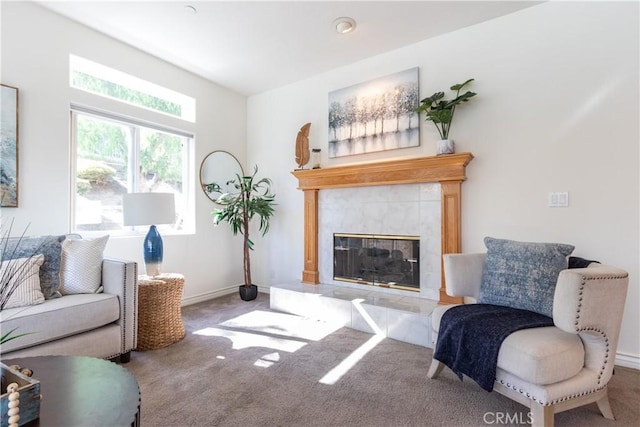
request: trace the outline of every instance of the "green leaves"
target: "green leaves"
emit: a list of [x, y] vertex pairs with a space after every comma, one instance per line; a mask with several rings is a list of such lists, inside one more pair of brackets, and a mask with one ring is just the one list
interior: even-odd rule
[[444, 92], [438, 92], [429, 97], [422, 100], [421, 99], [421, 103], [428, 104], [430, 105], [436, 103], [436, 102], [444, 97]]
[[274, 207], [275, 195], [270, 193], [271, 180], [267, 178], [263, 178], [257, 181], [255, 179], [258, 169], [256, 165], [254, 172], [251, 176], [239, 176], [238, 174], [234, 180], [229, 181], [237, 191], [233, 193], [224, 193], [215, 201], [224, 207], [217, 209], [212, 212], [214, 225], [218, 225], [222, 222], [228, 222], [231, 226], [234, 235], [245, 233], [245, 222], [249, 222], [256, 216], [260, 217], [259, 231], [264, 235], [269, 231], [269, 221], [274, 212]]
[[460, 95], [460, 90], [475, 79], [469, 79], [463, 83], [453, 85], [450, 89], [456, 92], [456, 97], [451, 100], [444, 100], [444, 92], [437, 92], [430, 96], [421, 100], [421, 105], [412, 111], [426, 114], [425, 120], [433, 121], [442, 139], [448, 139], [450, 128], [456, 107], [462, 103], [468, 102], [470, 98], [476, 96], [475, 92], [468, 91]]
[[249, 237], [249, 223], [256, 216], [260, 217], [259, 230], [263, 236], [269, 231], [269, 219], [274, 215], [275, 195], [270, 191], [271, 179], [265, 178], [255, 181], [258, 169], [255, 165], [253, 174], [249, 176], [242, 176], [236, 175], [235, 179], [228, 182], [235, 188], [236, 192], [223, 194], [215, 201], [223, 207], [212, 212], [214, 225], [218, 225], [222, 222], [228, 222], [234, 235], [240, 234], [244, 236], [244, 268], [245, 286], [251, 285], [250, 259], [249, 252], [255, 245]]
[[433, 122], [438, 124], [443, 123], [447, 123], [447, 124], [451, 121], [452, 117], [452, 111], [449, 109], [435, 109], [430, 112], [426, 120], [432, 120]]
[[18, 329], [17, 327], [5, 333], [0, 336], [0, 344], [3, 344], [14, 339], [16, 339], [20, 337], [32, 334], [33, 333], [24, 333], [15, 335], [11, 335]]
[[459, 96], [458, 96], [447, 104], [449, 107], [454, 106], [458, 104], [463, 102], [467, 102], [470, 98], [476, 95], [476, 93], [469, 91], [467, 91], [467, 92]]
[[470, 82], [474, 81], [473, 77], [472, 79], [469, 79], [465, 82], [461, 84], [456, 84], [451, 87], [450, 90], [455, 91], [459, 91]]

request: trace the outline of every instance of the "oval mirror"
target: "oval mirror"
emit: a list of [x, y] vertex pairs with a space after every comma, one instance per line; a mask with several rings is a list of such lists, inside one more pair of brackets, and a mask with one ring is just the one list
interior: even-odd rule
[[233, 191], [233, 187], [228, 181], [235, 179], [237, 174], [243, 177], [244, 173], [240, 163], [235, 156], [226, 151], [218, 150], [210, 153], [203, 159], [200, 169], [200, 181], [202, 189], [209, 199], [215, 202], [221, 194]]

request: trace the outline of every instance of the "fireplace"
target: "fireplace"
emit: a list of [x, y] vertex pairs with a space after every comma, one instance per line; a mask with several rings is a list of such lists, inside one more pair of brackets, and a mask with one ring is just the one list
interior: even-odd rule
[[[325, 237], [326, 231], [333, 234], [333, 230], [349, 230], [362, 233], [375, 232], [379, 230], [359, 229], [355, 227], [327, 227], [327, 221], [339, 220], [344, 210], [344, 202], [336, 209], [332, 207], [320, 212], [320, 200], [323, 193], [332, 193], [341, 189], [366, 187], [364, 203], [370, 195], [396, 197], [395, 188], [408, 184], [434, 184], [438, 189], [438, 230], [430, 230], [427, 225], [421, 234], [423, 244], [421, 257], [433, 258], [436, 262], [421, 262], [421, 297], [439, 300], [443, 303], [462, 303], [462, 298], [447, 296], [444, 285], [444, 277], [441, 273], [441, 254], [459, 253], [461, 249], [461, 193], [466, 167], [473, 158], [471, 152], [447, 155], [378, 161], [348, 165], [334, 166], [320, 169], [298, 170], [291, 172], [298, 179], [298, 188], [304, 192], [304, 247], [302, 283], [320, 284], [322, 276], [325, 284], [332, 276], [332, 267], [332, 254], [324, 255], [321, 246], [325, 241], [332, 246], [331, 234]], [[390, 234], [413, 234], [417, 229], [385, 231]], [[369, 204], [361, 209], [351, 209], [367, 215], [375, 210]], [[378, 191], [367, 193], [371, 189], [376, 190], [375, 185], [388, 187], [382, 194]], [[420, 223], [422, 216], [422, 196], [417, 203]], [[397, 218], [391, 224], [404, 224], [403, 218]], [[387, 289], [388, 292], [405, 292], [401, 290]], [[402, 215], [404, 210], [400, 208], [394, 211]], [[366, 219], [369, 224], [378, 221]], [[388, 218], [383, 218], [384, 223], [388, 223]]]
[[335, 233], [333, 240], [334, 269], [333, 280], [368, 285], [416, 291], [420, 291], [420, 240], [419, 236], [376, 235], [358, 234], [347, 234]]

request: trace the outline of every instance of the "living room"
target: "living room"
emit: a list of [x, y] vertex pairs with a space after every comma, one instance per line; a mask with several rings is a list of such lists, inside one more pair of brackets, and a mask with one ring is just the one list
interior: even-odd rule
[[[323, 167], [434, 155], [437, 135], [432, 125], [422, 120], [419, 147], [331, 159], [327, 159], [327, 95], [330, 91], [419, 66], [421, 98], [472, 77], [476, 99], [458, 111], [453, 135], [458, 153], [471, 152], [475, 159], [468, 165], [462, 193], [462, 252], [483, 252], [485, 235], [524, 241], [569, 243], [576, 246], [574, 254], [627, 270], [631, 276], [615, 363], [640, 370], [639, 200], [640, 196], [639, 169], [638, 4], [634, 2], [547, 2], [327, 71], [323, 70], [309, 78], [246, 96], [177, 67], [30, 2], [2, 2], [2, 83], [20, 89], [19, 208], [2, 208], [2, 223], [14, 219], [16, 230], [29, 225], [29, 234], [64, 234], [70, 231], [70, 163], [69, 112], [72, 102], [153, 121], [152, 113], [69, 88], [69, 54], [78, 55], [197, 98], [197, 114], [195, 124], [168, 118], [170, 125], [196, 134], [194, 162], [197, 166], [211, 150], [225, 150], [235, 155], [247, 171], [257, 163], [260, 175], [272, 178], [277, 207], [268, 235], [257, 239], [252, 261], [254, 280], [265, 293], [274, 285], [299, 281], [303, 267], [304, 199], [294, 175], [294, 140], [301, 125], [311, 121], [310, 144], [323, 149]], [[184, 306], [235, 292], [242, 279], [241, 239], [211, 222], [212, 202], [200, 191], [194, 191], [195, 233], [165, 236], [164, 270], [185, 274]], [[110, 238], [104, 253], [109, 256], [134, 260], [142, 265], [142, 235]], [[547, 207], [548, 192], [570, 192], [568, 208]]]

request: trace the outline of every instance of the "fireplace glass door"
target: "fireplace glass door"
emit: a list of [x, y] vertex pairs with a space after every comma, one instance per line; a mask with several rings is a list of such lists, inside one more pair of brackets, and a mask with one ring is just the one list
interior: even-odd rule
[[369, 285], [402, 289], [416, 291], [420, 290], [419, 251], [419, 236], [368, 235], [364, 234], [347, 234], [335, 233], [334, 238], [334, 280]]

